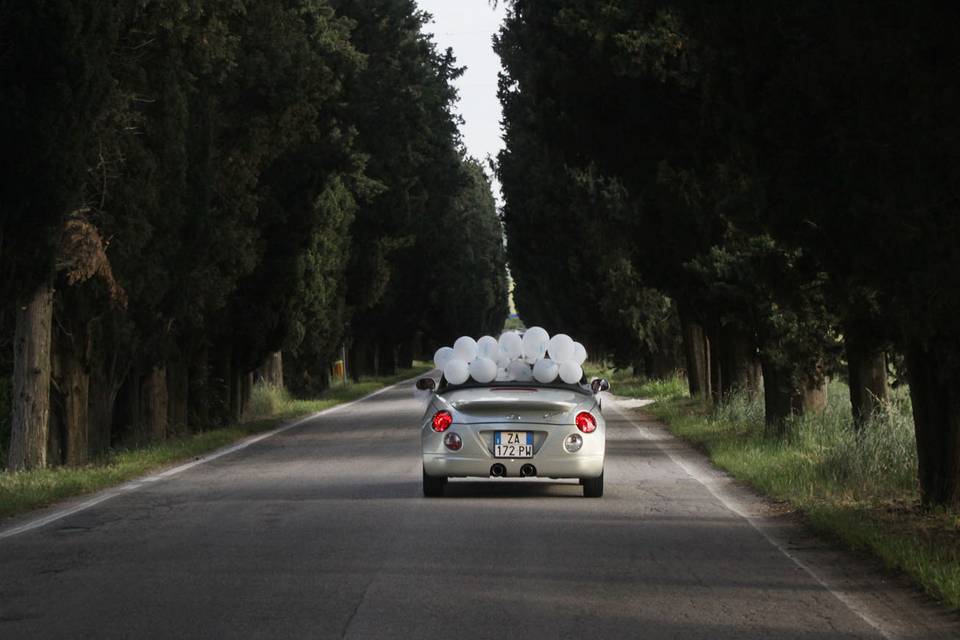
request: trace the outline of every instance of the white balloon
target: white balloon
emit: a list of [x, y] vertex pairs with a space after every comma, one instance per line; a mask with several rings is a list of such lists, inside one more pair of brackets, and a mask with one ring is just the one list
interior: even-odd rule
[[502, 351], [499, 351], [497, 357], [496, 361], [499, 368], [506, 369], [513, 360], [510, 356]]
[[544, 340], [549, 341], [549, 335], [547, 331], [543, 328], [539, 326], [535, 326], [527, 329], [524, 333], [524, 337], [534, 337], [538, 340]]
[[532, 327], [525, 332], [522, 339], [524, 357], [525, 356], [532, 359], [539, 359], [543, 358], [546, 352], [549, 341], [549, 334], [542, 327]]
[[582, 365], [586, 361], [587, 357], [587, 353], [585, 348], [582, 344], [578, 342], [574, 342], [574, 352], [572, 360], [578, 364]]
[[458, 385], [466, 382], [470, 374], [468, 363], [464, 360], [455, 357], [449, 360], [444, 368], [444, 376], [449, 384]]
[[532, 371], [530, 366], [522, 361], [518, 360], [515, 360], [508, 365], [507, 370], [510, 380], [522, 382], [530, 382], [533, 378]]
[[581, 366], [573, 361], [568, 361], [561, 364], [559, 368], [559, 376], [564, 383], [571, 384], [576, 384], [581, 380], [583, 373]]
[[477, 341], [478, 353], [479, 356], [493, 360], [497, 359], [499, 351], [499, 344], [497, 340], [491, 336], [483, 336]]
[[501, 353], [506, 356], [508, 361], [521, 357], [523, 353], [522, 337], [517, 332], [508, 332], [501, 335], [499, 339], [499, 348]]
[[470, 375], [476, 382], [483, 383], [488, 383], [494, 380], [497, 374], [497, 365], [493, 360], [481, 356], [472, 361], [469, 366], [469, 371]]
[[435, 352], [433, 360], [436, 367], [443, 370], [445, 366], [454, 355], [454, 349], [445, 346], [440, 348]]
[[539, 382], [546, 384], [554, 381], [557, 377], [559, 368], [556, 362], [548, 358], [544, 358], [537, 361], [533, 369], [533, 377]]
[[570, 336], [563, 334], [556, 334], [550, 339], [548, 349], [550, 358], [556, 362], [563, 363], [573, 359], [574, 351], [574, 343]]
[[510, 376], [506, 368], [500, 367], [502, 368], [498, 368], [496, 379], [496, 381], [507, 381], [511, 380]]
[[477, 343], [472, 337], [466, 336], [462, 336], [456, 340], [453, 347], [456, 358], [460, 359], [468, 363], [475, 359], [478, 354], [478, 348]]

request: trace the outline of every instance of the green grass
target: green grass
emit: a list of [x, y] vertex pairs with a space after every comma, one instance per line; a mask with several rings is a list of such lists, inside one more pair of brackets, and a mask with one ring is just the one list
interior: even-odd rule
[[411, 369], [403, 370], [396, 376], [376, 378], [364, 378], [359, 382], [349, 383], [345, 386], [334, 386], [322, 393], [317, 399], [300, 399], [292, 397], [286, 389], [260, 386], [256, 387], [250, 401], [247, 416], [249, 420], [272, 418], [287, 419], [310, 414], [343, 403], [355, 400], [381, 388], [402, 380], [430, 371], [433, 367], [432, 363], [418, 363]]
[[763, 398], [737, 394], [715, 409], [688, 397], [681, 381], [649, 382], [618, 372], [608, 372], [615, 395], [653, 398], [658, 401], [644, 409], [669, 425], [670, 431], [707, 453], [713, 463], [760, 492], [801, 512], [817, 530], [850, 547], [876, 554], [889, 569], [905, 572], [930, 594], [956, 610], [960, 607], [960, 513], [920, 509], [916, 454], [909, 397], [905, 389], [897, 390], [884, 408], [859, 433], [853, 429], [846, 385], [836, 382], [829, 384], [827, 408], [821, 413], [795, 418], [789, 423], [786, 438], [772, 437], [764, 427]]
[[588, 379], [599, 377], [607, 379], [611, 386], [610, 392], [618, 396], [641, 398], [652, 398], [663, 400], [684, 397], [688, 395], [686, 378], [679, 375], [665, 380], [651, 379], [635, 376], [627, 369], [617, 369], [595, 363], [588, 362], [584, 367]]
[[94, 492], [180, 462], [198, 457], [250, 435], [268, 430], [285, 421], [317, 412], [361, 397], [386, 386], [430, 370], [432, 365], [417, 362], [413, 368], [401, 371], [397, 376], [364, 379], [359, 382], [329, 389], [316, 398], [307, 400], [292, 398], [286, 390], [259, 386], [255, 388], [246, 420], [241, 424], [170, 439], [139, 448], [114, 451], [95, 463], [76, 468], [60, 467], [22, 472], [0, 472], [0, 519], [47, 505], [66, 498]]

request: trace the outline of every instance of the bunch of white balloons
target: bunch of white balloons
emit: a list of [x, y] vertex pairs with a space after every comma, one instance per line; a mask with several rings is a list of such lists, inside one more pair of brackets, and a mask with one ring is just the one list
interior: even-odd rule
[[434, 354], [434, 363], [442, 371], [449, 384], [464, 384], [470, 378], [481, 384], [497, 381], [536, 381], [546, 384], [554, 381], [559, 377], [564, 383], [574, 384], [580, 381], [583, 375], [582, 366], [587, 357], [585, 347], [565, 334], [558, 334], [552, 337], [542, 327], [532, 327], [524, 333], [512, 332], [503, 333], [498, 340], [489, 335], [476, 340], [467, 336], [459, 337], [452, 347], [442, 347]]

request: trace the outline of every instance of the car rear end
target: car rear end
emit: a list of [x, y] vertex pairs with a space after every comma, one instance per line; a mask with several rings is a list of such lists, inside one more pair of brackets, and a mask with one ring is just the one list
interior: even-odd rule
[[422, 445], [425, 488], [429, 478], [471, 477], [548, 478], [574, 478], [586, 481], [602, 478], [605, 450], [605, 425], [597, 398], [588, 388], [577, 385], [536, 385], [498, 384], [497, 385], [453, 387], [442, 390], [434, 396], [425, 416], [422, 432]]

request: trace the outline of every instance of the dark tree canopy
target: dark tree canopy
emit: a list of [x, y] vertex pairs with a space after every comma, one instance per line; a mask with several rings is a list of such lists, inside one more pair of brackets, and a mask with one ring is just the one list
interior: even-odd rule
[[[751, 354], [763, 363], [767, 416], [773, 426], [806, 407], [825, 374], [837, 369], [841, 355], [847, 362], [855, 414], [864, 408], [860, 375], [888, 350], [904, 353], [913, 397], [925, 501], [960, 505], [960, 345], [955, 316], [959, 306], [956, 192], [957, 123], [951, 117], [960, 98], [956, 68], [955, 8], [936, 3], [919, 7], [912, 3], [733, 2], [590, 0], [514, 0], [497, 44], [506, 72], [501, 83], [508, 145], [499, 165], [506, 196], [505, 217], [521, 315], [564, 317], [534, 292], [537, 283], [565, 270], [555, 254], [536, 259], [530, 254], [541, 236], [565, 225], [600, 227], [599, 253], [615, 256], [640, 286], [651, 286], [675, 300], [681, 315], [692, 391], [722, 392], [742, 368], [728, 356]], [[588, 176], [616, 198], [565, 219], [575, 182], [557, 176]], [[588, 256], [592, 242], [582, 241], [579, 254]], [[699, 370], [712, 359], [714, 371]]]
[[[198, 4], [183, 0], [149, 3], [3, 0], [0, 4], [0, 128], [5, 146], [0, 194], [0, 268], [4, 367], [10, 367], [11, 319], [20, 300], [51, 300], [54, 330], [28, 333], [53, 364], [51, 389], [30, 389], [53, 398], [49, 445], [54, 461], [78, 463], [113, 444], [138, 441], [241, 419], [254, 372], [276, 352], [285, 352], [292, 387], [314, 391], [328, 385], [331, 365], [347, 347], [361, 374], [391, 372], [454, 332], [498, 330], [506, 315], [506, 278], [501, 230], [487, 176], [461, 149], [452, 82], [460, 73], [451, 52], [440, 52], [423, 30], [428, 18], [409, 0], [297, 0], [285, 3], [221, 0]], [[444, 270], [437, 246], [446, 240], [471, 249], [449, 263], [458, 276]]]
[[0, 295], [4, 301], [22, 301], [40, 282], [52, 277], [60, 227], [68, 214], [88, 204], [84, 186], [88, 155], [95, 144], [96, 130], [108, 115], [114, 84], [109, 68], [109, 59], [118, 42], [117, 9], [112, 3], [90, 3], [81, 1], [33, 2], [5, 0], [0, 4], [0, 138], [3, 142], [0, 191]]

